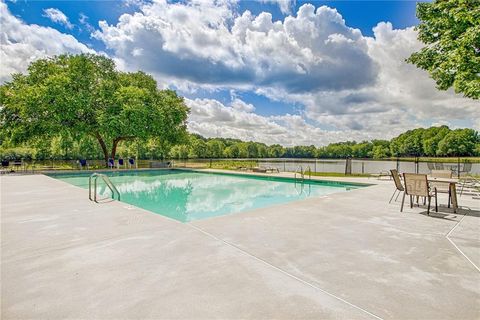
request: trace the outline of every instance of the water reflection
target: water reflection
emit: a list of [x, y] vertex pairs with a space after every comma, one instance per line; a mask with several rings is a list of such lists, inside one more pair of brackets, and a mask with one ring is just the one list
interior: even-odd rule
[[[259, 208], [306, 198], [344, 191], [356, 187], [341, 185], [304, 184], [274, 180], [256, 179], [257, 178], [190, 172], [163, 173], [145, 172], [110, 174], [110, 178], [120, 192], [122, 201], [184, 222]], [[59, 178], [72, 184], [88, 188], [88, 176], [67, 176]], [[110, 190], [99, 181], [98, 193], [102, 196], [109, 196]]]

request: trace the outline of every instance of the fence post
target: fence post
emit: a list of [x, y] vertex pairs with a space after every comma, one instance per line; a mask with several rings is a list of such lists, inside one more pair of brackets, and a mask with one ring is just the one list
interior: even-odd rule
[[351, 158], [347, 157], [346, 159], [345, 170], [345, 175], [347, 175], [351, 174]]
[[317, 172], [317, 159], [315, 159], [314, 166], [314, 172]]
[[209, 168], [212, 168], [212, 158], [210, 158], [209, 163]]
[[458, 157], [457, 164], [457, 178], [460, 179], [460, 157]]
[[286, 161], [284, 158], [283, 165], [284, 163], [284, 168], [283, 172], [286, 172]]

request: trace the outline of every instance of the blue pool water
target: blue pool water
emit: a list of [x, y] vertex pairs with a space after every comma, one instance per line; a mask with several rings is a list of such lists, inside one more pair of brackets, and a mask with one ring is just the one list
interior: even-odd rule
[[[134, 171], [110, 172], [106, 173], [121, 194], [121, 201], [180, 221], [185, 222], [266, 207], [277, 204], [287, 203], [292, 201], [360, 188], [362, 185], [323, 181], [295, 183], [294, 179], [233, 174], [224, 174], [179, 170], [159, 170], [155, 171]], [[63, 174], [49, 175], [55, 178], [83, 188], [88, 189], [89, 173]], [[110, 195], [110, 191], [99, 178], [99, 188], [96, 192], [103, 197]]]

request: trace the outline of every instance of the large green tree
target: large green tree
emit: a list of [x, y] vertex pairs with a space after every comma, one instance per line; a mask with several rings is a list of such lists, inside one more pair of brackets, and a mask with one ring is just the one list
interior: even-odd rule
[[165, 141], [174, 142], [183, 137], [186, 131], [186, 122], [188, 110], [182, 98], [170, 90], [158, 90], [156, 81], [150, 76], [142, 72], [128, 73], [116, 70], [114, 62], [109, 58], [98, 55], [82, 54], [80, 55], [62, 55], [33, 62], [28, 68], [27, 74], [14, 74], [13, 79], [0, 87], [0, 120], [2, 137], [15, 142], [22, 142], [37, 139], [51, 139], [57, 136], [68, 136], [78, 140], [83, 136], [89, 135], [95, 138], [103, 151], [105, 162], [109, 157], [115, 158], [117, 147], [122, 140], [140, 140], [145, 141], [155, 136]]
[[207, 156], [211, 158], [219, 158], [223, 157], [223, 154], [225, 147], [224, 143], [221, 141], [216, 139], [212, 139], [206, 143], [207, 149]]
[[477, 100], [480, 96], [480, 0], [437, 0], [430, 3], [426, 2], [417, 3], [417, 16], [421, 22], [417, 27], [418, 37], [425, 45], [421, 50], [412, 54], [407, 60], [418, 67], [428, 71], [430, 75], [436, 82], [438, 88], [444, 90], [453, 87], [455, 92], [465, 94], [463, 95]]
[[480, 140], [479, 133], [472, 129], [458, 129], [449, 132], [439, 143], [437, 153], [441, 155], [448, 156], [470, 156], [475, 155], [476, 151], [476, 147]]

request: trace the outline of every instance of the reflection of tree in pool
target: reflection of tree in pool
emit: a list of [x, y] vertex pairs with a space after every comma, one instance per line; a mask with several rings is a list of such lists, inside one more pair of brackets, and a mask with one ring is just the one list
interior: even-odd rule
[[[166, 180], [155, 180], [154, 182], [148, 183], [140, 181], [136, 181], [133, 183], [128, 183], [118, 186], [119, 190], [123, 190], [125, 195], [121, 200], [134, 205], [138, 205], [148, 210], [177, 219], [180, 219], [185, 222], [187, 218], [185, 214], [188, 198], [194, 188], [189, 180], [183, 184], [173, 184]], [[138, 188], [134, 189], [136, 185]]]
[[111, 177], [121, 195], [122, 201], [184, 222], [194, 220], [217, 216], [227, 213], [238, 212], [283, 203], [308, 197], [321, 195], [344, 190], [346, 187], [288, 183], [290, 182], [242, 178], [229, 176], [194, 173], [181, 173], [173, 175], [160, 176], [122, 177]]

